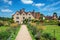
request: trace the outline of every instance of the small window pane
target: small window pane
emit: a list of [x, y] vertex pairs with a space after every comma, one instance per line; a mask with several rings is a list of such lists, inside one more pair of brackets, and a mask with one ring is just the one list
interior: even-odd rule
[[19, 23], [19, 21], [15, 21], [18, 23]]
[[19, 19], [19, 17], [16, 17], [16, 19]]
[[30, 15], [30, 14], [29, 13], [29, 15]]
[[25, 19], [25, 17], [22, 18]]

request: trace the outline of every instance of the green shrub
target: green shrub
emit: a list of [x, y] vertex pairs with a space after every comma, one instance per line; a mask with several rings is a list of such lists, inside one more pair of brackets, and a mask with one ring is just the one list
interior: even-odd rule
[[18, 27], [18, 23], [11, 23], [10, 26], [14, 28]]
[[57, 25], [58, 23], [58, 21], [56, 20], [46, 20], [45, 19], [44, 24], [51, 25]]
[[9, 34], [12, 34], [7, 31], [4, 31], [0, 32], [0, 39], [4, 40], [8, 40], [6, 39], [11, 35]]
[[52, 40], [53, 36], [52, 37], [50, 33], [43, 33], [42, 36], [44, 38], [47, 40], [50, 39], [48, 40]]
[[60, 26], [60, 22], [59, 21], [58, 26]]
[[4, 25], [3, 22], [0, 22], [0, 26], [3, 26]]
[[4, 21], [4, 26], [9, 26], [9, 25], [8, 21]]
[[37, 32], [35, 36], [36, 40], [39, 40], [37, 39], [41, 40], [40, 39], [40, 35], [41, 37], [40, 32]]
[[29, 30], [31, 30], [33, 35], [35, 35], [37, 32], [37, 30], [35, 26], [29, 25], [28, 26]]
[[32, 27], [32, 33], [35, 37], [36, 32], [37, 34], [37, 29], [34, 27]]

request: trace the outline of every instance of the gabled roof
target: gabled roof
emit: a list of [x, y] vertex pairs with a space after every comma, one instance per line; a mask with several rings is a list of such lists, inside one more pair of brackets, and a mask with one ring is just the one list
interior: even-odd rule
[[16, 13], [11, 16], [13, 16], [18, 12], [19, 13], [19, 11], [18, 11], [16, 12], [14, 12]]
[[31, 16], [36, 17], [38, 16], [39, 17], [40, 16], [40, 12], [37, 12], [33, 11], [31, 12], [31, 11], [27, 12], [23, 11], [25, 10], [19, 10], [21, 11], [17, 11], [15, 14], [11, 15], [13, 16], [18, 12], [20, 14], [22, 14], [23, 12], [27, 15], [29, 12], [33, 15]]
[[45, 16], [46, 19], [52, 19], [52, 16]]

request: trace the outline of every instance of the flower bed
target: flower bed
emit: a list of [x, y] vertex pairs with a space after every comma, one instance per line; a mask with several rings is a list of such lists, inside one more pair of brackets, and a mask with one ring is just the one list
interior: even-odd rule
[[18, 31], [20, 28], [20, 26], [16, 27], [17, 28], [11, 27], [1, 26], [0, 29], [0, 39], [3, 40], [15, 40], [16, 34], [17, 36]]

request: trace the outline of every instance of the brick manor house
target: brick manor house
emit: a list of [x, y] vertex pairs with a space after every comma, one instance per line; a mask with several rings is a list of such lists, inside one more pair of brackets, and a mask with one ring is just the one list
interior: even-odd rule
[[13, 18], [14, 22], [19, 22], [17, 23], [22, 24], [24, 19], [39, 19], [40, 17], [40, 12], [35, 12], [34, 10], [31, 12], [25, 12], [25, 9], [20, 9], [22, 10], [18, 11], [14, 14], [13, 13]]

